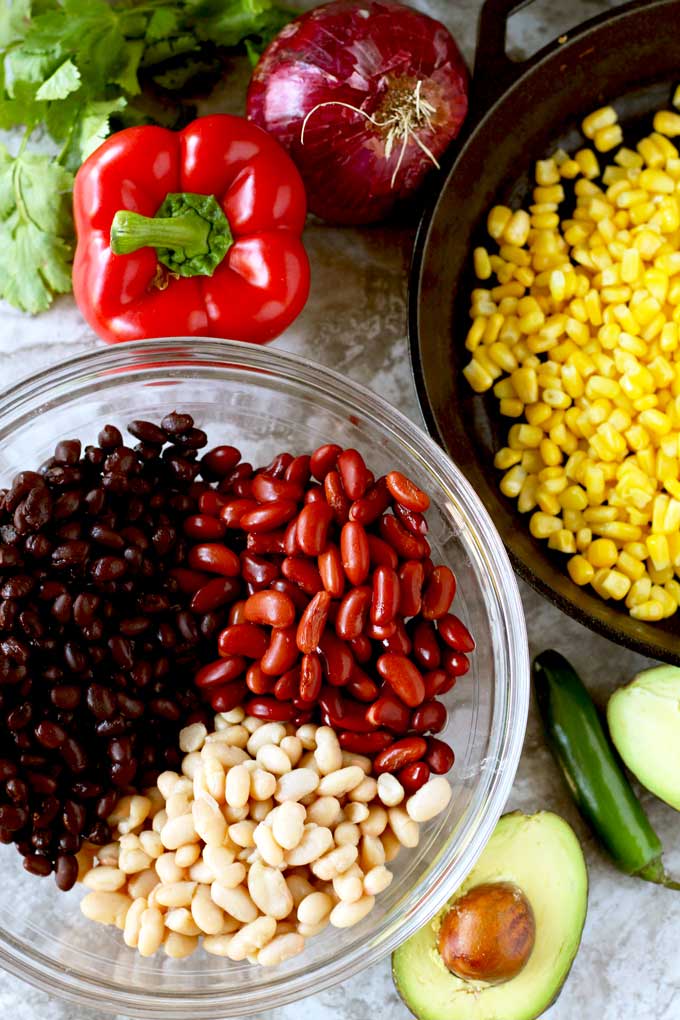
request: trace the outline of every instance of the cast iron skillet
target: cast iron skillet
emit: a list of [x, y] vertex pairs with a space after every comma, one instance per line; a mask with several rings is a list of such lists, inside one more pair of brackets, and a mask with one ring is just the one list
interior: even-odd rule
[[415, 245], [410, 282], [409, 330], [413, 368], [420, 401], [429, 429], [470, 480], [492, 516], [519, 574], [562, 610], [611, 639], [652, 657], [680, 664], [680, 614], [656, 625], [634, 621], [625, 610], [572, 583], [564, 569], [565, 559], [531, 537], [527, 521], [499, 491], [500, 472], [493, 468], [493, 454], [503, 444], [510, 422], [496, 413], [494, 397], [474, 395], [460, 372], [469, 356], [463, 345], [469, 325], [469, 293], [476, 284], [471, 270], [471, 252], [476, 243], [484, 243], [486, 214], [494, 203], [521, 205], [533, 186], [533, 164], [560, 145], [571, 152], [584, 144], [578, 128], [583, 117], [597, 107], [613, 101], [628, 141], [651, 130], [651, 112], [670, 105], [671, 90], [680, 80], [680, 0], [648, 0], [632, 3], [589, 21], [521, 64], [511, 61], [504, 52], [507, 16], [527, 0], [487, 0], [481, 12], [473, 85], [472, 111], [442, 187], [420, 225]]

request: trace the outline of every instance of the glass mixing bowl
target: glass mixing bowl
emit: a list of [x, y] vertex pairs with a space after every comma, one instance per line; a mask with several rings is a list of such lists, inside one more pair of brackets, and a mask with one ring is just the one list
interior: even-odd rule
[[360, 449], [376, 475], [398, 467], [431, 495], [430, 530], [434, 561], [448, 564], [458, 576], [456, 609], [473, 631], [477, 644], [470, 671], [446, 697], [450, 717], [443, 737], [455, 748], [456, 762], [449, 777], [454, 793], [446, 812], [422, 827], [419, 847], [402, 851], [392, 865], [394, 880], [362, 923], [346, 930], [329, 929], [310, 940], [303, 954], [272, 970], [197, 953], [187, 960], [143, 959], [123, 944], [121, 932], [85, 921], [77, 907], [83, 891], [58, 892], [52, 880], [27, 875], [14, 848], [1, 847], [0, 965], [41, 988], [100, 1010], [137, 1017], [220, 1018], [256, 1013], [322, 990], [379, 960], [430, 919], [465, 878], [488, 839], [508, 797], [521, 750], [528, 705], [529, 667], [523, 611], [511, 566], [489, 516], [459, 470], [425, 434], [375, 394], [318, 365], [278, 351], [220, 341], [174, 339], [121, 345], [69, 360], [17, 384], [0, 396], [0, 484], [5, 484], [17, 470], [41, 464], [59, 439], [76, 436], [90, 443], [106, 421], [123, 428], [134, 417], [157, 421], [172, 408], [188, 410], [214, 443], [236, 444], [254, 464], [265, 463], [284, 448], [298, 454], [330, 441]]

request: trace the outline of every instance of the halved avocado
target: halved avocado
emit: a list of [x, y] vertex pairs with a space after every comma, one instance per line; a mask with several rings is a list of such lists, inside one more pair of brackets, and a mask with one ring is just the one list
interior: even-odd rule
[[607, 719], [612, 740], [627, 767], [647, 789], [680, 811], [680, 668], [666, 665], [656, 667], [640, 673], [627, 685], [620, 688], [610, 697], [607, 708]]
[[563, 985], [579, 946], [587, 908], [587, 872], [581, 847], [571, 827], [560, 817], [550, 812], [540, 812], [529, 816], [516, 812], [502, 817], [478, 862], [451, 902], [459, 899], [471, 889], [485, 883], [512, 882], [525, 894], [534, 912], [536, 928], [534, 948], [524, 968], [513, 978], [499, 985], [459, 979], [446, 968], [437, 948], [439, 930], [450, 903], [427, 925], [396, 950], [392, 959], [393, 977], [397, 990], [407, 1006], [419, 1020], [534, 1020], [550, 1005]]

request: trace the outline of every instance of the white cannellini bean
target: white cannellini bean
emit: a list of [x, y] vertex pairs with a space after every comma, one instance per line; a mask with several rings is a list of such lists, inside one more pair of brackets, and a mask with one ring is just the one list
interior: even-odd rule
[[223, 742], [205, 743], [199, 755], [200, 763], [204, 764], [211, 759], [217, 760], [225, 769], [233, 767], [248, 760], [247, 752], [242, 748], [228, 745]]
[[361, 783], [352, 790], [349, 795], [349, 800], [353, 802], [361, 802], [368, 803], [374, 800], [377, 795], [377, 781], [371, 776], [366, 776]]
[[185, 755], [181, 764], [181, 768], [183, 775], [193, 780], [195, 772], [200, 766], [202, 762], [201, 752], [193, 751]]
[[171, 908], [180, 907], [188, 907], [191, 903], [196, 886], [196, 882], [191, 881], [180, 882], [160, 885], [156, 891], [155, 900], [157, 904]]
[[329, 925], [329, 918], [328, 916], [324, 918], [317, 925], [309, 925], [299, 922], [297, 926], [297, 932], [306, 939], [321, 933]]
[[192, 814], [186, 814], [172, 819], [168, 819], [161, 830], [160, 834], [163, 845], [169, 850], [175, 850], [182, 845], [199, 841], [199, 836], [195, 828]]
[[114, 809], [108, 817], [107, 820], [111, 827], [118, 826], [121, 822], [129, 817], [132, 798], [130, 794], [119, 799]]
[[348, 793], [360, 784], [364, 780], [365, 776], [363, 770], [358, 766], [353, 765], [340, 769], [322, 777], [318, 786], [318, 791], [321, 796], [327, 795], [338, 797]]
[[385, 890], [391, 883], [393, 879], [393, 874], [383, 865], [378, 865], [366, 874], [363, 881], [363, 887], [367, 895], [375, 896]]
[[226, 888], [236, 888], [245, 880], [246, 874], [246, 870], [242, 862], [235, 861], [227, 866], [220, 868], [215, 878], [218, 882]]
[[309, 750], [303, 754], [298, 764], [298, 767], [310, 769], [320, 775], [320, 770], [313, 751]]
[[404, 798], [404, 788], [396, 777], [391, 773], [382, 773], [377, 780], [377, 794], [381, 802], [387, 807], [393, 807], [401, 803]]
[[236, 746], [245, 749], [250, 735], [244, 726], [236, 725], [227, 728], [217, 733], [210, 734], [206, 739], [206, 743], [213, 743], [220, 742], [229, 746]]
[[366, 895], [352, 903], [343, 901], [339, 902], [332, 910], [329, 918], [332, 926], [339, 928], [345, 928], [350, 927], [362, 920], [373, 908], [375, 901], [374, 896]]
[[342, 808], [339, 801], [336, 797], [325, 796], [317, 798], [307, 809], [307, 821], [329, 828], [336, 824], [340, 821], [342, 814]]
[[257, 953], [257, 963], [262, 966], [272, 966], [277, 965], [304, 951], [305, 939], [298, 933], [293, 932], [282, 935], [278, 935]]
[[210, 886], [199, 884], [191, 902], [191, 918], [200, 931], [208, 935], [216, 935], [221, 933], [224, 922], [224, 915], [222, 909], [212, 900]]
[[229, 770], [226, 775], [225, 790], [225, 797], [228, 804], [233, 807], [242, 807], [248, 803], [250, 793], [251, 779], [251, 775], [248, 770], [241, 765], [237, 765]]
[[216, 722], [220, 718], [229, 724], [239, 724], [245, 719], [245, 712], [241, 705], [225, 713], [219, 713], [216, 717]]
[[146, 870], [152, 863], [152, 859], [140, 848], [138, 849], [122, 849], [119, 855], [118, 866], [125, 874], [132, 874]]
[[410, 818], [415, 822], [421, 823], [429, 820], [444, 810], [449, 803], [452, 793], [450, 785], [444, 776], [437, 776], [430, 779], [406, 801], [406, 810]]
[[122, 919], [123, 923], [128, 910], [132, 903], [131, 898], [120, 892], [89, 892], [80, 903], [80, 908], [85, 917], [91, 920], [108, 925], [118, 924]]
[[294, 907], [292, 895], [285, 881], [283, 874], [277, 868], [269, 867], [260, 862], [256, 862], [251, 865], [247, 878], [248, 890], [253, 901], [262, 913], [278, 920], [287, 917]]
[[235, 855], [233, 851], [225, 847], [207, 847], [203, 848], [202, 858], [213, 874], [213, 879], [220, 881], [220, 875], [235, 861]]
[[296, 873], [285, 874], [286, 882], [291, 892], [294, 904], [296, 908], [303, 899], [316, 890], [314, 888], [304, 875]]
[[374, 804], [369, 809], [368, 816], [361, 823], [359, 827], [363, 835], [380, 836], [384, 831], [388, 822], [387, 810], [379, 804]]
[[193, 802], [192, 807], [193, 823], [196, 831], [205, 844], [211, 846], [219, 846], [223, 845], [227, 830], [227, 823], [216, 800], [207, 795]]
[[151, 808], [151, 800], [145, 796], [139, 795], [134, 795], [130, 798], [129, 813], [128, 817], [120, 821], [118, 825], [119, 832], [123, 834], [130, 832], [142, 825], [149, 815]]
[[353, 752], [343, 751], [343, 767], [356, 766], [361, 768], [365, 775], [369, 775], [372, 770], [372, 761], [367, 757]]
[[151, 830], [146, 830], [141, 832], [139, 837], [141, 847], [148, 856], [155, 860], [165, 851], [159, 834]]
[[358, 843], [361, 835], [359, 827], [354, 823], [345, 821], [338, 824], [333, 832], [335, 842], [337, 846], [341, 846], [349, 844], [356, 846]]
[[277, 807], [273, 813], [272, 824], [273, 836], [279, 846], [286, 850], [291, 850], [298, 845], [302, 837], [307, 813], [304, 806], [294, 801], [285, 801]]
[[280, 745], [281, 749], [285, 752], [289, 759], [293, 768], [298, 764], [303, 752], [302, 742], [295, 736], [286, 735], [283, 739]]
[[259, 749], [269, 743], [279, 745], [286, 735], [286, 731], [284, 725], [279, 722], [270, 722], [264, 724], [249, 736], [246, 747], [249, 754], [255, 758]]
[[259, 767], [249, 773], [250, 781], [250, 796], [257, 801], [266, 801], [273, 797], [275, 791], [277, 786], [277, 778], [271, 773]]
[[[196, 924], [191, 911], [184, 907], [169, 910], [165, 917], [165, 925], [169, 930], [178, 932], [178, 933], [191, 936], [201, 934], [201, 928]], [[198, 888], [197, 895], [200, 890], [203, 886]], [[215, 910], [220, 910], [216, 906]]]
[[360, 843], [359, 850], [359, 862], [364, 872], [369, 872], [372, 868], [385, 864], [385, 854], [382, 842], [379, 837], [369, 836], [363, 836]]
[[242, 723], [249, 733], [253, 733], [257, 729], [261, 727], [265, 724], [264, 720], [251, 716], [247, 716], [243, 719]]
[[134, 900], [140, 897], [148, 897], [159, 883], [158, 875], [153, 867], [135, 874], [128, 879], [127, 891]]
[[311, 769], [305, 768], [297, 768], [281, 776], [278, 780], [275, 791], [274, 798], [277, 802], [290, 801], [298, 801], [315, 791], [319, 785], [319, 775]]
[[221, 763], [217, 758], [209, 758], [204, 761], [201, 777], [202, 784], [198, 783], [199, 789], [196, 793], [200, 795], [202, 785], [213, 798], [219, 802], [224, 801], [225, 793], [225, 786], [226, 778], [224, 768]]
[[201, 855], [201, 849], [199, 844], [187, 844], [178, 848], [175, 853], [175, 860], [178, 867], [185, 868], [190, 868], [196, 863]]
[[316, 732], [316, 749], [314, 753], [314, 757], [321, 773], [325, 775], [340, 770], [343, 764], [342, 753], [335, 731], [330, 727], [321, 725]]
[[394, 834], [391, 828], [387, 828], [381, 835], [381, 840], [385, 853], [385, 860], [388, 864], [397, 857], [401, 849], [401, 843]]
[[226, 955], [233, 961], [241, 961], [249, 955], [258, 951], [271, 941], [276, 934], [277, 924], [274, 918], [265, 915], [246, 925], [233, 935]]
[[249, 813], [251, 818], [257, 822], [267, 821], [267, 824], [270, 824], [269, 818], [271, 813], [275, 810], [273, 801], [270, 797], [265, 801], [251, 801]]
[[229, 826], [228, 831], [228, 835], [232, 842], [241, 847], [252, 847], [255, 845], [253, 835], [256, 825], [255, 821], [247, 820], [242, 820]]
[[105, 892], [114, 892], [121, 888], [126, 883], [127, 879], [126, 874], [120, 869], [114, 867], [101, 865], [87, 872], [82, 881], [84, 885], [88, 888], [94, 891]]
[[389, 822], [393, 832], [396, 837], [402, 845], [411, 848], [417, 846], [419, 841], [419, 827], [417, 823], [411, 819], [404, 808], [397, 806], [389, 809], [388, 814]]
[[185, 814], [191, 809], [191, 801], [189, 796], [183, 791], [174, 791], [166, 802], [165, 809], [170, 820]]
[[191, 955], [198, 947], [199, 942], [198, 938], [189, 936], [171, 931], [167, 936], [164, 945], [164, 951], [169, 958], [176, 959], [182, 959]]
[[101, 865], [117, 868], [120, 854], [120, 844], [116, 842], [99, 847], [92, 847], [93, 854], [96, 852], [97, 862]]
[[257, 826], [253, 834], [255, 844], [265, 862], [272, 867], [276, 868], [282, 865], [284, 861], [284, 852], [282, 848], [275, 839], [271, 827], [264, 822], [260, 822]]
[[315, 891], [304, 898], [299, 904], [297, 908], [297, 919], [304, 924], [311, 925], [317, 925], [329, 915], [334, 905], [333, 898], [326, 893]]
[[140, 955], [144, 957], [152, 956], [160, 948], [164, 934], [164, 922], [162, 912], [155, 906], [148, 906], [141, 916], [141, 924], [138, 939], [137, 949]]
[[363, 822], [369, 816], [369, 808], [364, 802], [350, 802], [345, 806], [344, 813], [345, 819], [349, 822], [356, 824]]
[[147, 908], [147, 902], [145, 898], [141, 897], [134, 900], [128, 910], [125, 919], [125, 923], [123, 931], [123, 938], [126, 945], [131, 948], [136, 948], [138, 944], [139, 933], [141, 928], [141, 918], [144, 912]]
[[248, 819], [249, 809], [248, 805], [238, 808], [232, 807], [228, 805], [224, 805], [222, 812], [223, 816], [229, 825]]
[[177, 865], [174, 852], [166, 852], [156, 859], [154, 863], [156, 872], [161, 882], [168, 883], [182, 880], [185, 876], [185, 871]]
[[233, 937], [231, 934], [220, 934], [216, 935], [207, 936], [203, 939], [202, 944], [203, 949], [209, 954], [221, 957], [227, 957], [229, 946]]
[[289, 867], [306, 865], [317, 859], [333, 846], [333, 837], [329, 828], [306, 823], [302, 838], [298, 845], [291, 850], [286, 852], [286, 862]]
[[221, 886], [218, 882], [213, 882], [210, 888], [211, 897], [216, 904], [237, 920], [243, 923], [251, 923], [258, 915], [258, 909], [248, 892], [242, 885], [234, 888], [228, 888]]
[[207, 729], [203, 723], [196, 722], [180, 730], [179, 737], [179, 746], [181, 751], [186, 752], [191, 752], [200, 750], [204, 742], [207, 735]]
[[256, 759], [259, 765], [268, 771], [276, 775], [283, 775], [290, 772], [292, 768], [290, 760], [284, 751], [277, 745], [270, 743], [266, 743], [258, 749]]
[[152, 823], [152, 829], [159, 833], [161, 832], [168, 819], [167, 812], [162, 808], [153, 818]]
[[210, 884], [213, 880], [213, 876], [212, 871], [202, 858], [189, 868], [189, 877], [192, 881], [204, 884]]
[[335, 848], [316, 861], [312, 863], [311, 869], [314, 874], [323, 881], [330, 881], [335, 877], [345, 871], [355, 863], [358, 857], [358, 850], [356, 846], [351, 844], [346, 844]]
[[301, 742], [302, 745], [305, 750], [314, 750], [316, 746], [316, 734], [317, 726], [312, 723], [306, 723], [296, 729], [295, 734]]
[[363, 873], [359, 867], [355, 864], [345, 872], [333, 878], [332, 883], [334, 891], [338, 898], [345, 902], [352, 903], [357, 901], [364, 895], [363, 880]]

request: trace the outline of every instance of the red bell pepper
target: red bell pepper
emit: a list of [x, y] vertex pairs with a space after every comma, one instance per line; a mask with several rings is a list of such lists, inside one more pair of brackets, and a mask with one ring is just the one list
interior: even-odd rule
[[107, 342], [166, 336], [211, 336], [260, 343], [272, 340], [292, 322], [305, 304], [309, 288], [309, 263], [300, 239], [306, 213], [305, 191], [297, 169], [279, 144], [263, 130], [238, 116], [214, 115], [196, 119], [179, 133], [153, 126], [133, 127], [112, 135], [86, 160], [76, 175], [74, 194], [75, 220], [78, 240], [73, 271], [74, 294], [80, 310], [91, 327]]

